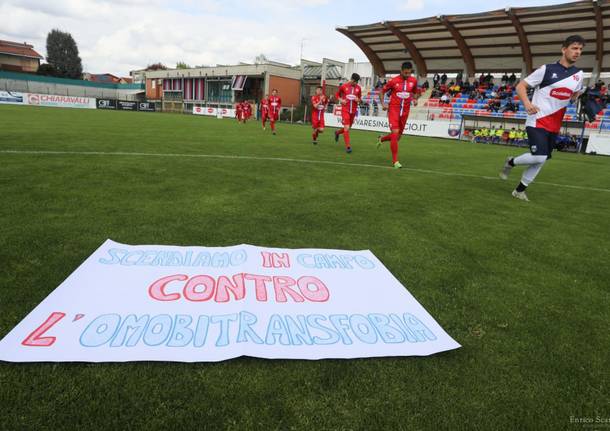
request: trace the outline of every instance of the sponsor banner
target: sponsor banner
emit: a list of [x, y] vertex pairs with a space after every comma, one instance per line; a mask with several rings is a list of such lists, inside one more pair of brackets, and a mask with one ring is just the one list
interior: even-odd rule
[[196, 115], [215, 116], [217, 118], [219, 111], [223, 118], [235, 118], [235, 109], [229, 108], [202, 107], [193, 107], [193, 114]]
[[[444, 121], [409, 120], [408, 119], [404, 132], [405, 135], [425, 136], [458, 139], [460, 130], [460, 124]], [[374, 131], [381, 132], [389, 132], [390, 129], [387, 117], [357, 116], [352, 127], [353, 129]], [[343, 127], [341, 121], [340, 110], [337, 110], [338, 116], [333, 113], [325, 113], [325, 124], [329, 127]]]
[[122, 110], [132, 111], [136, 111], [137, 109], [137, 103], [139, 102], [131, 101], [124, 101], [118, 100], [117, 103], [117, 109]]
[[27, 93], [27, 104], [35, 106], [56, 107], [71, 108], [75, 108], [96, 109], [96, 99], [94, 98], [71, 96], [41, 94]]
[[139, 111], [146, 112], [155, 112], [155, 104], [151, 102], [138, 102], [137, 106], [137, 110]]
[[425, 356], [460, 347], [422, 306], [370, 251], [265, 248], [246, 245], [227, 247], [130, 246], [108, 240], [0, 341], [0, 360], [14, 362], [56, 362], [73, 361], [96, 362], [157, 361], [195, 362], [224, 360], [244, 355], [272, 359], [308, 359], [401, 356]]
[[19, 104], [19, 105], [27, 103], [27, 93], [16, 92], [6, 91], [0, 91], [0, 104]]
[[592, 154], [605, 155], [610, 156], [610, 134], [590, 133], [586, 149], [586, 153]]
[[96, 103], [97, 109], [109, 109], [113, 110], [117, 109], [117, 100], [113, 99], [96, 99]]

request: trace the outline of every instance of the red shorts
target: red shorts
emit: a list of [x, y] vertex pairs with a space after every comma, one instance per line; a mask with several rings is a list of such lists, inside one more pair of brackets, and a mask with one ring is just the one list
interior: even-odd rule
[[312, 128], [315, 129], [320, 129], [325, 127], [324, 111], [317, 111], [312, 114], [312, 119], [311, 117], [312, 124]]
[[410, 110], [408, 109], [403, 110], [403, 115], [400, 115], [400, 109], [390, 109], [388, 113], [388, 117], [389, 125], [391, 130], [399, 129], [401, 134], [404, 130], [406, 125]]
[[270, 113], [269, 116], [270, 121], [274, 122], [278, 121], [279, 117], [279, 113]]
[[343, 126], [352, 126], [355, 120], [356, 116], [356, 111], [350, 114], [344, 106], [341, 112]]

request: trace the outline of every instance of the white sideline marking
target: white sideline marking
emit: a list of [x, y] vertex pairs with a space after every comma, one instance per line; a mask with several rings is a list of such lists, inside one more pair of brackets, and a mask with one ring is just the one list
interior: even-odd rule
[[[156, 157], [204, 158], [249, 160], [270, 161], [277, 161], [297, 163], [322, 164], [330, 165], [385, 169], [394, 169], [393, 167], [377, 165], [357, 163], [350, 163], [329, 161], [286, 158], [230, 155], [192, 154], [161, 153], [119, 152], [85, 151], [17, 150], [0, 150], [0, 154], [23, 154], [46, 155], [78, 155], [89, 156], [93, 155], [110, 156]], [[501, 180], [497, 177], [483, 176], [469, 174], [447, 172], [414, 168], [404, 167], [400, 170], [406, 171], [446, 176], [452, 176], [473, 178], [489, 180]], [[606, 192], [610, 193], [610, 189], [573, 185], [536, 181], [536, 184], [542, 184], [557, 187], [584, 190]]]

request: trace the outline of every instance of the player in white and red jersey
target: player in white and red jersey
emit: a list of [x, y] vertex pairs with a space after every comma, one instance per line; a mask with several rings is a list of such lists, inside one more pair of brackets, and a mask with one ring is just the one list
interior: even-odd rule
[[329, 101], [327, 97], [323, 93], [323, 89], [321, 86], [317, 86], [315, 95], [311, 97], [312, 110], [311, 117], [313, 131], [312, 136], [312, 142], [315, 146], [317, 143], [318, 134], [323, 133], [325, 126], [324, 114]]
[[260, 109], [262, 126], [263, 130], [266, 130], [266, 122], [269, 117], [269, 106], [268, 95], [264, 95], [266, 96], [261, 100], [260, 105]]
[[[544, 164], [551, 156], [558, 133], [560, 129], [567, 106], [578, 98], [583, 89], [583, 72], [574, 65], [581, 55], [585, 44], [584, 38], [578, 35], [574, 35], [567, 38], [562, 45], [562, 57], [558, 62], [542, 66], [517, 85], [517, 93], [528, 114], [526, 125], [526, 129], [528, 136], [530, 151], [517, 157], [508, 157], [500, 174], [501, 179], [507, 179], [510, 172], [515, 165], [528, 165], [522, 176], [521, 181], [512, 193], [513, 197], [526, 201], [529, 200], [525, 193], [526, 188], [532, 183]], [[526, 90], [530, 87], [536, 88], [531, 103], [528, 98]]]
[[[411, 62], [408, 61], [401, 64], [401, 71], [399, 75], [393, 78], [384, 85], [380, 94], [380, 102], [383, 110], [388, 110], [388, 117], [391, 133], [378, 139], [377, 148], [381, 146], [382, 142], [389, 141], [392, 155], [392, 161], [394, 168], [401, 168], [402, 166], [398, 160], [398, 143], [404, 131], [409, 114], [411, 103], [416, 106], [419, 95], [417, 88], [417, 79], [412, 74], [413, 67]], [[385, 102], [385, 94], [390, 93], [389, 109]]]
[[360, 77], [357, 73], [353, 73], [350, 80], [346, 83], [339, 87], [335, 97], [341, 105], [341, 112], [343, 128], [335, 132], [335, 142], [338, 142], [339, 135], [343, 134], [347, 153], [351, 153], [352, 151], [349, 131], [358, 113], [359, 105], [361, 101], [361, 88], [358, 84]]
[[280, 97], [278, 96], [278, 92], [276, 89], [272, 89], [272, 95], [268, 98], [269, 104], [269, 114], [270, 124], [273, 135], [277, 134], [276, 133], [275, 126], [275, 122], [279, 120], [279, 114], [281, 110], [281, 106], [282, 102]]

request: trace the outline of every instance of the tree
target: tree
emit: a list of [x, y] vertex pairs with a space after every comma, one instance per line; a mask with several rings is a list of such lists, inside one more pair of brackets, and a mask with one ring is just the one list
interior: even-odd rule
[[147, 66], [146, 71], [167, 70], [167, 67], [163, 64], [160, 62], [156, 62], [158, 63], [154, 63]]
[[268, 58], [263, 54], [261, 53], [255, 57], [254, 62], [256, 64], [264, 64], [268, 62]]
[[176, 69], [189, 69], [190, 67], [189, 65], [182, 61], [181, 61], [176, 64]]
[[46, 63], [44, 63], [39, 66], [37, 73], [38, 75], [51, 76], [56, 76], [56, 71], [54, 67], [50, 64]]
[[55, 76], [77, 79], [82, 78], [82, 64], [76, 43], [70, 34], [56, 29], [54, 29], [48, 34], [46, 43], [47, 53], [47, 61], [55, 70]]

